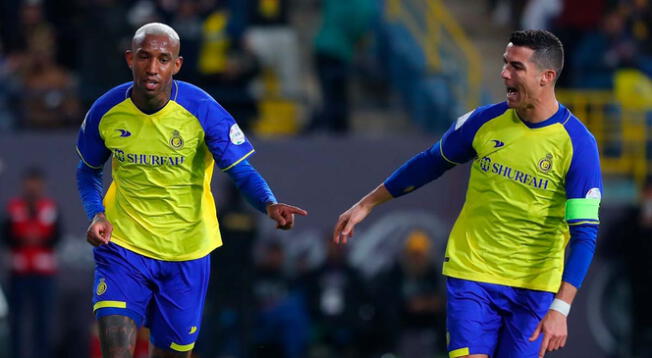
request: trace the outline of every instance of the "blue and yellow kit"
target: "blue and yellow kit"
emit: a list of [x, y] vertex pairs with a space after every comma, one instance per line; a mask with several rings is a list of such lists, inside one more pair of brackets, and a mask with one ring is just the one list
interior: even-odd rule
[[[464, 206], [450, 234], [444, 261], [443, 273], [447, 276], [514, 287], [553, 292], [557, 292], [564, 274], [564, 279], [579, 287], [588, 266], [586, 250], [593, 254], [595, 235], [599, 223], [598, 212], [602, 189], [602, 184], [598, 151], [595, 139], [581, 122], [566, 108], [560, 104], [557, 113], [543, 122], [531, 124], [520, 119], [515, 110], [509, 108], [505, 102], [479, 108], [459, 118], [433, 147], [414, 158], [384, 183], [393, 196], [402, 195], [435, 178], [451, 167], [472, 160], [470, 177]], [[569, 259], [569, 264], [564, 272], [564, 251], [572, 233], [579, 239]]]
[[142, 113], [129, 98], [131, 83], [120, 85], [99, 98], [87, 114], [78, 138], [77, 150], [84, 163], [92, 168], [100, 168], [110, 156], [113, 181], [104, 198], [107, 219], [113, 224], [112, 242], [149, 258], [172, 261], [184, 261], [203, 257], [221, 244], [215, 206], [210, 187], [214, 163], [223, 170], [227, 170], [252, 154], [254, 149], [229, 113], [201, 89], [182, 81], [173, 81], [171, 98], [163, 108], [152, 114]]
[[[486, 354], [492, 357], [537, 357], [542, 336], [532, 343], [528, 339], [549, 308], [562, 280], [579, 288], [593, 256], [599, 221], [598, 216], [602, 187], [598, 150], [595, 139], [581, 122], [561, 103], [556, 113], [545, 121], [534, 124], [521, 120], [516, 111], [503, 102], [478, 108], [459, 118], [434, 146], [414, 157], [391, 175], [383, 184], [394, 197], [408, 193], [438, 177], [445, 171], [459, 164], [471, 161], [469, 181], [465, 203], [450, 233], [442, 270], [447, 279], [447, 320], [449, 357], [457, 357], [473, 354]], [[570, 238], [570, 251], [568, 262], [564, 263], [565, 251]]]
[[[110, 243], [94, 248], [95, 278], [93, 308], [97, 318], [110, 315], [128, 316], [139, 326], [143, 323], [151, 329], [150, 339], [156, 347], [177, 351], [191, 351], [198, 336], [210, 270], [210, 252], [222, 243], [219, 230], [214, 200], [210, 188], [214, 164], [233, 175], [235, 168], [242, 167], [254, 149], [229, 113], [204, 91], [188, 83], [173, 80], [170, 99], [164, 107], [153, 113], [144, 113], [130, 100], [131, 82], [113, 88], [94, 103], [82, 124], [77, 143], [77, 151], [83, 162], [78, 169], [78, 179], [84, 205], [90, 217], [103, 210], [113, 229]], [[262, 204], [276, 201], [263, 179], [247, 164], [243, 171], [258, 190], [254, 202]], [[99, 201], [101, 190], [101, 168], [110, 157], [113, 181], [103, 200], [103, 208]], [[95, 169], [89, 180], [84, 172], [89, 168]], [[96, 195], [98, 204], [89, 211]]]

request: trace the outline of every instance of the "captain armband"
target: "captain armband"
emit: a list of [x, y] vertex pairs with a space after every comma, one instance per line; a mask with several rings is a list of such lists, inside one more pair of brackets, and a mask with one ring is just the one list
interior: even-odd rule
[[577, 198], [575, 199], [568, 199], [566, 203], [566, 211], [565, 218], [571, 225], [584, 224], [599, 224], [599, 213], [600, 199], [594, 198]]

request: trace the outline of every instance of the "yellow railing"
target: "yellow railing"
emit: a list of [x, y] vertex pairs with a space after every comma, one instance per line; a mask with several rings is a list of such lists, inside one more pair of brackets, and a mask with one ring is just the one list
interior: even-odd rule
[[444, 71], [441, 55], [442, 51], [454, 52], [456, 59], [455, 64], [463, 66], [465, 86], [453, 88], [457, 97], [466, 100], [466, 107], [475, 109], [480, 103], [482, 72], [480, 55], [461, 27], [447, 9], [442, 0], [386, 0], [385, 15], [388, 21], [401, 24], [408, 30], [424, 52], [429, 72], [436, 73]]
[[635, 179], [638, 184], [642, 184], [652, 167], [648, 161], [647, 145], [650, 140], [650, 128], [646, 124], [644, 110], [631, 110], [624, 108], [611, 91], [567, 90], [561, 90], [556, 92], [558, 100], [571, 109], [576, 116], [585, 123], [596, 139], [600, 152], [603, 171], [608, 174], [624, 175]]

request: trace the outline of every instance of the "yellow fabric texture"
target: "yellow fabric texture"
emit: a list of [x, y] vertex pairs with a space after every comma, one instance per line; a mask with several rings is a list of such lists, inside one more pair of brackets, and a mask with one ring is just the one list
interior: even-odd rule
[[[99, 125], [99, 131], [105, 145], [112, 153], [112, 169], [113, 181], [104, 198], [107, 219], [113, 224], [112, 242], [142, 255], [156, 259], [170, 261], [181, 261], [201, 258], [222, 244], [216, 214], [216, 210], [210, 187], [214, 161], [204, 141], [204, 132], [197, 118], [172, 99], [159, 111], [150, 115], [143, 113], [128, 98], [109, 110], [102, 118]], [[122, 128], [129, 128], [130, 136], [120, 136]]]
[[[564, 219], [566, 202], [565, 179], [573, 154], [571, 139], [561, 122], [539, 128], [530, 128], [519, 119], [513, 110], [509, 109], [499, 116], [483, 124], [474, 137], [473, 144], [477, 157], [472, 163], [468, 189], [464, 206], [453, 228], [449, 238], [443, 270], [444, 275], [458, 278], [544, 291], [556, 292], [561, 282], [565, 248], [569, 238], [568, 225]], [[496, 141], [503, 142], [503, 146], [497, 146]]]

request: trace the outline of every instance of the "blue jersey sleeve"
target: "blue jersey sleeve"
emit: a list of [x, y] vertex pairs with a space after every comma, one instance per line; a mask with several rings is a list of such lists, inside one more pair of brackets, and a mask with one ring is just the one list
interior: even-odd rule
[[505, 112], [508, 108], [505, 102], [501, 103], [480, 107], [458, 118], [456, 121], [442, 137], [440, 143], [441, 154], [444, 159], [452, 164], [462, 164], [472, 159], [477, 155], [473, 146], [473, 140], [477, 132], [483, 124]]
[[226, 171], [234, 181], [236, 186], [245, 197], [249, 203], [263, 213], [266, 213], [266, 206], [271, 203], [276, 203], [277, 201], [275, 197], [267, 183], [261, 175], [257, 171], [247, 160], [243, 160]]
[[225, 171], [234, 166], [254, 153], [254, 148], [238, 125], [233, 117], [214, 99], [204, 91], [193, 85], [180, 81], [176, 81], [179, 86], [179, 95], [176, 101], [192, 113], [199, 121], [205, 133], [205, 141], [219, 168]]
[[97, 214], [105, 211], [102, 201], [103, 184], [102, 181], [102, 169], [94, 169], [80, 161], [77, 167], [76, 175], [78, 191], [79, 191], [83, 207], [89, 219], [92, 219]]
[[94, 169], [101, 169], [110, 155], [110, 151], [105, 147], [104, 142], [99, 133], [99, 125], [103, 112], [101, 107], [94, 104], [87, 113], [78, 134], [76, 149], [77, 153], [84, 164]]
[[598, 148], [595, 139], [577, 118], [571, 117], [565, 126], [571, 139], [573, 150], [573, 156], [569, 170], [566, 176], [566, 191], [567, 195], [566, 212], [566, 219], [570, 228], [571, 239], [569, 244], [570, 248], [569, 256], [564, 269], [563, 280], [579, 288], [584, 279], [592, 260], [595, 249], [598, 231], [599, 219], [599, 209], [603, 188]]
[[455, 166], [443, 158], [441, 153], [440, 142], [438, 142], [427, 150], [416, 155], [400, 167], [385, 180], [384, 185], [393, 197], [398, 197], [414, 190], [441, 176], [445, 171]]
[[94, 169], [101, 169], [106, 161], [110, 156], [110, 151], [105, 147], [104, 142], [100, 135], [99, 128], [100, 123], [104, 115], [112, 108], [123, 101], [128, 98], [128, 92], [131, 85], [131, 81], [115, 87], [96, 100], [87, 113], [82, 124], [78, 135], [76, 148], [77, 152], [84, 164]]

